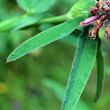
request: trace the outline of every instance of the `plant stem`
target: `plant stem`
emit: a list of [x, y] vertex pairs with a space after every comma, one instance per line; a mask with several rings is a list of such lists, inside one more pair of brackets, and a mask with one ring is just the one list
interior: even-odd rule
[[44, 18], [38, 21], [36, 24], [40, 24], [53, 23], [62, 22], [68, 19], [69, 18], [65, 15], [60, 15], [62, 16], [57, 16], [48, 18]]
[[54, 23], [58, 23], [63, 22], [69, 19], [66, 15], [67, 14], [63, 15], [53, 17], [43, 18], [35, 23], [31, 25], [27, 26], [21, 29], [26, 29], [30, 27], [33, 27], [37, 25], [43, 24]]

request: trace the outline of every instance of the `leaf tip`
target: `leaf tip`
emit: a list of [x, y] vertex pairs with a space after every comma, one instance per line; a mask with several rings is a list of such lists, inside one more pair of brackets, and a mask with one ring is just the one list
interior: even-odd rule
[[97, 95], [97, 93], [94, 99], [95, 104], [99, 99], [100, 95]]
[[13, 61], [14, 60], [10, 60], [9, 56], [6, 60], [6, 63], [9, 63]]
[[15, 58], [14, 60], [11, 55], [11, 53], [6, 60], [6, 63], [9, 63], [15, 60], [17, 59]]
[[94, 100], [95, 104], [98, 100], [98, 98], [95, 98]]

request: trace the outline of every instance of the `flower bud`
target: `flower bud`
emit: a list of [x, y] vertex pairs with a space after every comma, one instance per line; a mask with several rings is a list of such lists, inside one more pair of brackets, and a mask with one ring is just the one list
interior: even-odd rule
[[82, 22], [79, 23], [79, 27], [84, 25], [88, 25], [89, 24], [100, 17], [100, 15], [95, 15], [97, 16], [93, 16], [89, 18], [88, 18]]
[[89, 31], [89, 36], [93, 41], [96, 37], [96, 34], [99, 28], [97, 26], [93, 28]]
[[110, 40], [110, 24], [109, 24], [106, 29], [105, 32], [105, 36], [108, 37], [106, 38]]

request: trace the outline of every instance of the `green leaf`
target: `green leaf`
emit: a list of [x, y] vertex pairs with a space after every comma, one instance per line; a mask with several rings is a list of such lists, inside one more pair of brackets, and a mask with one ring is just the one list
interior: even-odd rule
[[104, 59], [102, 53], [100, 49], [101, 43], [101, 41], [98, 37], [98, 46], [96, 60], [97, 58], [97, 87], [95, 99], [95, 102], [99, 99], [102, 89], [104, 77]]
[[88, 31], [87, 27], [84, 31], [84, 32], [79, 39], [78, 45], [74, 60], [71, 71], [68, 84], [67, 87], [65, 96], [62, 106], [62, 110], [73, 110], [75, 107], [83, 91], [89, 77], [91, 70], [93, 66], [96, 54], [97, 47], [97, 43], [96, 40], [90, 40], [90, 38], [88, 36]]
[[13, 51], [9, 56], [7, 60], [7, 62], [8, 62], [18, 59], [20, 57], [21, 57], [26, 54], [37, 48], [44, 46], [52, 42], [62, 38], [66, 36], [67, 36], [74, 31], [74, 30], [79, 28], [78, 24], [81, 20], [82, 21], [83, 18], [79, 17], [74, 19], [73, 19], [61, 24], [51, 28], [39, 34], [34, 37], [33, 37], [30, 39], [26, 41]]
[[62, 42], [72, 45], [76, 47], [77, 45], [78, 38], [81, 34], [82, 32], [79, 30], [75, 30], [72, 34], [68, 36], [61, 39], [59, 40]]
[[[72, 34], [65, 37], [59, 40], [60, 41], [71, 45], [76, 47], [77, 45], [77, 41], [79, 36], [81, 35], [82, 31], [77, 29], [73, 32], [72, 33]], [[50, 24], [42, 24], [42, 26], [41, 24], [39, 28], [42, 32], [43, 31], [52, 27], [56, 25]]]
[[[30, 10], [31, 10], [31, 4], [32, 6], [31, 0], [16, 0], [20, 7], [27, 11]], [[37, 0], [37, 2], [36, 3], [39, 1]], [[36, 0], [35, 0], [35, 1], [36, 1]]]
[[[73, 7], [71, 6], [80, 0], [58, 0], [58, 2], [54, 5], [57, 6], [53, 8], [56, 8], [54, 9], [61, 10], [62, 13], [67, 13], [70, 8], [71, 7]], [[62, 3], [62, 7], [61, 5]]]
[[24, 27], [35, 23], [42, 18], [43, 15], [41, 14], [36, 14], [38, 15], [34, 14], [25, 14], [21, 16], [20, 16], [7, 20], [0, 23], [0, 32], [13, 30], [17, 30]]
[[49, 10], [50, 8], [57, 0], [16, 0], [20, 7], [24, 9], [26, 11], [36, 13], [41, 13]]
[[79, 1], [74, 5], [73, 6], [70, 10], [67, 15], [70, 19], [71, 18], [78, 16], [81, 16], [88, 15], [88, 10], [89, 10], [92, 5], [93, 7], [94, 2], [93, 2], [89, 0], [81, 0]]
[[54, 24], [41, 24], [39, 27], [40, 31], [44, 31], [55, 26]]

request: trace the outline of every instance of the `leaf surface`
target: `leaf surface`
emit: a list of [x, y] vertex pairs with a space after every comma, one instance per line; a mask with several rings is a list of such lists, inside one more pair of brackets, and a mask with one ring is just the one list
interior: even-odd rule
[[77, 43], [78, 39], [82, 32], [83, 31], [78, 30], [74, 30], [76, 31], [72, 32], [72, 34], [68, 36], [61, 39], [60, 40], [60, 41], [71, 45], [77, 47]]
[[25, 14], [21, 16], [20, 16], [7, 20], [0, 23], [0, 32], [13, 30], [17, 30], [24, 27], [35, 23], [42, 18], [43, 15], [41, 14], [35, 15], [37, 14]]
[[64, 100], [62, 106], [62, 110], [73, 110], [75, 107], [83, 91], [88, 79], [93, 66], [96, 54], [97, 47], [97, 43], [96, 40], [90, 40], [90, 38], [88, 37], [88, 33], [87, 29], [88, 31], [87, 27], [84, 31], [84, 32], [79, 39], [77, 50], [75, 56], [72, 67], [68, 82], [66, 91]]
[[49, 10], [50, 8], [57, 0], [16, 0], [20, 7], [22, 8], [26, 11], [32, 12], [35, 13], [41, 13]]
[[[27, 10], [31, 10], [31, 4], [30, 6], [31, 2], [30, 1], [32, 0], [16, 0], [20, 7], [27, 11]], [[37, 1], [38, 1], [39, 0], [37, 0]]]
[[67, 36], [74, 31], [74, 30], [79, 28], [78, 24], [81, 20], [82, 21], [83, 18], [79, 17], [77, 18], [75, 18], [68, 21], [64, 23], [58, 25], [47, 30], [42, 32], [42, 33], [39, 34], [26, 41], [13, 51], [9, 56], [7, 60], [7, 62], [9, 62], [17, 59], [37, 48], [44, 46], [52, 42], [62, 38], [66, 36]]
[[98, 46], [96, 60], [97, 58], [97, 87], [95, 99], [95, 103], [99, 98], [102, 90], [103, 85], [104, 75], [104, 59], [102, 53], [100, 49], [101, 43], [101, 41], [98, 37]]

